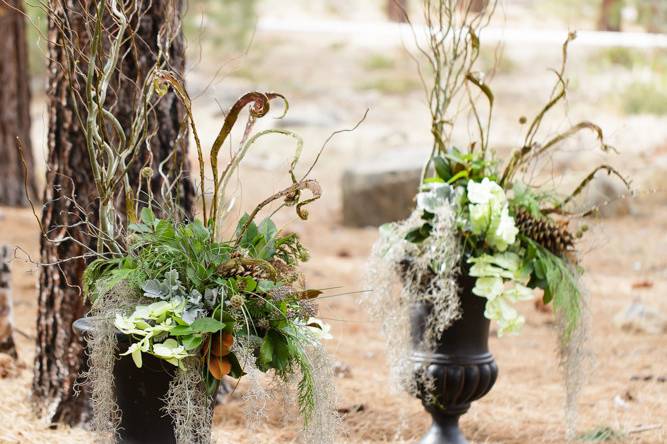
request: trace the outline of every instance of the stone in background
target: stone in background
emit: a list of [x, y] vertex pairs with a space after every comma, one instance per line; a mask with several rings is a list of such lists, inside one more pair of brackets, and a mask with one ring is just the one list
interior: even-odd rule
[[418, 190], [423, 160], [427, 158], [426, 150], [408, 149], [385, 152], [379, 158], [349, 166], [344, 172], [342, 179], [342, 192], [343, 224], [352, 227], [378, 226], [384, 223], [405, 219], [415, 207], [414, 198]]

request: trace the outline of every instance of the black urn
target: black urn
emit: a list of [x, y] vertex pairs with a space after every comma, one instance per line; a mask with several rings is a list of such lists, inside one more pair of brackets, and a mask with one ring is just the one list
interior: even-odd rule
[[459, 284], [462, 316], [443, 333], [434, 352], [427, 352], [420, 349], [419, 345], [423, 336], [426, 322], [430, 309], [429, 304], [419, 304], [414, 307], [412, 313], [412, 335], [414, 350], [411, 358], [414, 363], [415, 375], [418, 381], [429, 381], [428, 385], [418, 383], [418, 395], [427, 412], [432, 416], [432, 425], [419, 444], [466, 444], [467, 442], [459, 427], [459, 418], [469, 410], [472, 402], [481, 398], [488, 393], [496, 381], [498, 371], [495, 361], [488, 348], [489, 327], [490, 322], [484, 315], [485, 299], [473, 294], [474, 279], [467, 276], [462, 276]]
[[[175, 375], [176, 368], [162, 360], [145, 353], [142, 358], [142, 367], [138, 369], [129, 355], [121, 356], [116, 360], [113, 372], [115, 387], [116, 401], [121, 413], [121, 421], [116, 442], [123, 444], [176, 444], [174, 426], [171, 419], [163, 410], [165, 397], [171, 381]], [[91, 333], [94, 328], [94, 323], [89, 319], [83, 318], [74, 322], [73, 327], [85, 336]], [[129, 338], [118, 331], [118, 340], [119, 350], [124, 351], [130, 345]]]

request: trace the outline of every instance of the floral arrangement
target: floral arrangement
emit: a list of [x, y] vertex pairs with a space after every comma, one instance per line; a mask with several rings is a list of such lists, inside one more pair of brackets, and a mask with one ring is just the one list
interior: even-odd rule
[[95, 260], [87, 269], [86, 278], [90, 297], [95, 301], [120, 284], [128, 291], [138, 296], [138, 305], [128, 314], [116, 314], [114, 324], [117, 329], [132, 338], [132, 343], [122, 355], [131, 355], [137, 367], [142, 367], [142, 354], [151, 354], [181, 369], [186, 370], [186, 357], [196, 357], [202, 361], [202, 375], [211, 396], [215, 393], [223, 376], [242, 377], [244, 365], [235, 352], [234, 342], [249, 346], [255, 365], [264, 372], [272, 369], [285, 377], [298, 367], [303, 376], [300, 393], [302, 411], [308, 416], [314, 407], [311, 369], [305, 348], [328, 336], [326, 324], [315, 318], [318, 308], [312, 300], [319, 295], [320, 291], [299, 289], [301, 276], [297, 268], [300, 262], [308, 259], [308, 253], [294, 234], [281, 235], [268, 217], [258, 225], [243, 217], [235, 234], [236, 242], [217, 242], [212, 239], [211, 232], [199, 221], [175, 224], [171, 220], [157, 219], [150, 209], [146, 208], [141, 211], [141, 221], [130, 225], [128, 252], [126, 256]]
[[[420, 381], [409, 358], [412, 347], [410, 309], [424, 303], [430, 309], [419, 348], [429, 351], [436, 349], [444, 331], [461, 316], [461, 297], [480, 297], [486, 299], [484, 316], [496, 323], [498, 336], [519, 333], [526, 320], [516, 305], [520, 301], [534, 299], [534, 290], [541, 289], [544, 304], [552, 304], [558, 321], [561, 360], [565, 371], [569, 421], [573, 421], [577, 394], [582, 382], [581, 366], [586, 354], [586, 293], [581, 282], [582, 269], [576, 255], [576, 241], [584, 234], [585, 226], [575, 231], [572, 227], [574, 219], [589, 214], [595, 210], [573, 211], [570, 205], [600, 170], [615, 175], [629, 186], [628, 182], [610, 165], [598, 165], [568, 196], [535, 186], [521, 173], [530, 170], [532, 178], [540, 162], [565, 140], [582, 131], [589, 130], [595, 134], [604, 153], [613, 149], [604, 142], [602, 130], [592, 122], [581, 122], [545, 141], [538, 141], [539, 130], [546, 116], [566, 95], [568, 83], [565, 74], [568, 45], [577, 35], [570, 34], [563, 46], [563, 63], [548, 102], [532, 120], [522, 117], [520, 123], [528, 126], [523, 144], [504, 160], [488, 147], [494, 100], [492, 89], [474, 69], [480, 46], [479, 32], [487, 24], [496, 3], [478, 15], [458, 10], [454, 1], [425, 0], [428, 46], [419, 48], [434, 72], [431, 84], [426, 84], [432, 118], [433, 150], [425, 165], [414, 211], [405, 221], [383, 225], [369, 261], [368, 282], [373, 291], [366, 299], [372, 314], [381, 321], [394, 376], [414, 394], [430, 381]], [[465, 108], [479, 134], [463, 150], [453, 147], [450, 132]], [[462, 281], [466, 276], [475, 281], [471, 296], [462, 291]], [[488, 115], [483, 116], [481, 98]]]
[[[321, 196], [319, 184], [306, 176], [298, 179], [295, 172], [304, 143], [297, 134], [284, 130], [266, 130], [252, 135], [253, 123], [269, 112], [271, 100], [284, 99], [280, 94], [255, 92], [244, 95], [232, 106], [210, 151], [210, 163], [214, 186], [210, 203], [203, 188], [205, 182], [203, 152], [192, 116], [190, 99], [177, 78], [169, 71], [157, 70], [154, 79], [155, 91], [162, 95], [171, 87], [185, 106], [197, 148], [201, 172], [201, 195], [202, 219], [187, 220], [172, 212], [158, 218], [153, 210], [176, 207], [174, 202], [162, 205], [137, 191], [135, 218], [130, 217], [125, 227], [120, 219], [112, 218], [115, 236], [105, 236], [102, 253], [87, 266], [84, 275], [84, 292], [92, 303], [91, 316], [96, 326], [89, 344], [91, 351], [91, 370], [87, 376], [93, 387], [93, 404], [99, 428], [114, 433], [120, 421], [113, 399], [113, 351], [132, 358], [137, 367], [142, 367], [146, 354], [170, 364], [176, 373], [166, 398], [165, 412], [172, 417], [178, 442], [206, 442], [210, 441], [211, 403], [225, 375], [238, 379], [252, 373], [254, 384], [260, 384], [256, 374], [273, 372], [286, 387], [295, 376], [298, 402], [309, 442], [331, 442], [336, 422], [329, 361], [320, 342], [331, 337], [328, 326], [317, 318], [317, 297], [323, 292], [307, 288], [298, 265], [310, 257], [296, 234], [280, 231], [269, 217], [257, 222], [257, 215], [273, 202], [281, 202], [277, 210], [291, 206], [302, 220], [309, 216], [305, 206]], [[226, 185], [253, 144], [263, 136], [276, 133], [296, 140], [296, 148], [289, 172], [292, 184], [267, 198], [238, 220], [230, 238], [221, 235], [231, 208], [226, 201]], [[241, 147], [231, 150], [229, 162], [219, 172], [218, 155], [241, 112], [249, 104], [250, 108]], [[130, 340], [127, 345], [117, 339], [118, 331]]]

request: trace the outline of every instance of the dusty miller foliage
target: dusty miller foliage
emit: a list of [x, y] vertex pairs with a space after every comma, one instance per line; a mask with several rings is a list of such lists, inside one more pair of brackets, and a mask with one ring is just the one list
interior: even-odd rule
[[[392, 380], [412, 393], [416, 393], [417, 382], [428, 383], [428, 381], [415, 381], [410, 355], [414, 347], [427, 352], [435, 350], [443, 332], [461, 316], [458, 279], [462, 250], [455, 223], [455, 208], [452, 204], [441, 206], [434, 219], [432, 235], [419, 245], [405, 240], [406, 234], [423, 224], [420, 210], [415, 210], [409, 218], [404, 221], [384, 226], [378, 239], [373, 247], [366, 275], [367, 284], [371, 290], [361, 301], [368, 306], [372, 317], [381, 322], [381, 330], [387, 346], [387, 354]], [[415, 338], [418, 343], [414, 344], [410, 331], [412, 309], [419, 304], [425, 304], [430, 308], [422, 338]]]

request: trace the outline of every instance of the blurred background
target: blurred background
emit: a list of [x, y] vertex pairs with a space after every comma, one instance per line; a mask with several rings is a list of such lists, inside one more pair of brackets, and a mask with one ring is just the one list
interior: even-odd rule
[[[257, 128], [284, 127], [300, 133], [306, 141], [305, 164], [312, 160], [327, 137], [335, 131], [353, 128], [368, 113], [356, 130], [339, 134], [329, 143], [313, 174], [323, 184], [324, 197], [311, 208], [312, 218], [304, 224], [289, 212], [277, 217], [280, 225], [301, 235], [313, 258], [305, 267], [310, 286], [317, 288], [340, 287], [341, 296], [328, 299], [320, 306], [321, 317], [332, 324], [334, 337], [328, 347], [336, 362], [338, 405], [343, 419], [341, 443], [415, 442], [429, 422], [419, 403], [390, 388], [380, 335], [358, 302], [358, 292], [364, 290], [363, 269], [379, 224], [404, 217], [409, 213], [420, 167], [431, 147], [430, 118], [417, 66], [421, 63], [413, 35], [400, 10], [387, 0], [190, 0], [183, 24], [187, 42], [186, 80], [204, 146], [214, 140], [226, 110], [244, 91], [277, 91], [289, 98], [290, 110], [285, 119], [264, 119]], [[566, 143], [533, 177], [535, 183], [566, 192], [602, 159], [632, 179], [635, 194], [629, 196], [618, 182], [600, 175], [578, 204], [583, 208], [600, 204], [600, 214], [584, 222], [592, 228], [582, 251], [587, 285], [592, 295], [592, 346], [597, 366], [582, 394], [579, 429], [585, 442], [667, 443], [667, 224], [667, 2], [659, 0], [508, 0], [501, 2], [489, 27], [481, 34], [482, 50], [479, 64], [496, 96], [491, 145], [501, 156], [520, 146], [525, 131], [519, 119], [536, 114], [548, 99], [561, 61], [561, 45], [570, 30], [580, 35], [570, 46], [567, 74], [571, 85], [566, 103], [553, 111], [542, 130], [546, 138], [582, 120], [598, 123], [619, 153], [603, 159], [592, 136], [584, 134]], [[475, 443], [562, 443], [562, 409], [564, 398], [558, 365], [552, 312], [526, 301], [521, 308], [528, 319], [523, 335], [491, 340], [501, 373], [496, 387], [463, 418], [462, 428]], [[14, 311], [21, 365], [0, 380], [0, 442], [91, 442], [91, 437], [83, 428], [51, 430], [31, 416], [29, 401], [36, 306], [36, 267], [25, 260], [13, 262]], [[281, 417], [281, 399], [275, 399], [264, 422], [249, 425], [243, 413], [243, 384], [216, 409], [214, 435], [221, 443], [296, 443], [299, 425]], [[43, 183], [47, 145], [45, 19], [38, 6], [26, 4], [31, 87], [31, 135], [38, 187]], [[236, 184], [239, 212], [284, 186], [293, 145], [277, 137], [263, 140], [249, 155]], [[20, 245], [30, 257], [37, 257], [39, 227], [29, 209], [0, 207], [0, 244]], [[421, 0], [402, 0], [413, 24], [420, 27]], [[454, 144], [464, 145], [473, 129], [464, 120], [454, 133]]]

